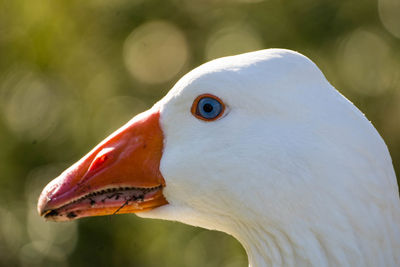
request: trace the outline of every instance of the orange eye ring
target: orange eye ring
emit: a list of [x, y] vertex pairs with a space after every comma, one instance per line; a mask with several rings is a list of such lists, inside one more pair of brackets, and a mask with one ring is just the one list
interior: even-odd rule
[[[193, 103], [191, 109], [191, 113], [197, 118], [206, 121], [214, 121], [221, 117], [224, 113], [225, 109], [225, 105], [221, 99], [211, 94], [204, 94], [197, 96]], [[210, 114], [216, 116], [212, 116], [208, 117], [200, 113], [204, 113], [204, 109], [203, 111], [200, 110], [199, 103], [202, 104], [201, 102], [208, 101], [206, 100], [211, 101], [215, 104], [219, 103], [219, 107], [218, 105], [217, 108], [218, 109], [216, 114]], [[207, 103], [205, 104], [211, 106], [211, 104]], [[212, 107], [211, 110], [213, 110]]]

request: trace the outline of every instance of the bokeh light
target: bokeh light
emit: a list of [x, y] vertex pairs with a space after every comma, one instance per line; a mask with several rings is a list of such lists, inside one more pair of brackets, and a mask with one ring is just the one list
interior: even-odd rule
[[41, 140], [51, 134], [52, 130], [59, 121], [59, 110], [61, 103], [58, 103], [57, 97], [45, 81], [33, 73], [14, 73], [9, 75], [6, 79], [2, 87], [3, 111], [8, 128], [16, 134], [32, 140]]
[[234, 55], [238, 54], [262, 49], [263, 47], [261, 36], [252, 28], [248, 25], [241, 23], [225, 23], [225, 25], [216, 28], [209, 38], [207, 42], [206, 51], [206, 58], [209, 60], [225, 56]]
[[392, 34], [398, 38], [400, 38], [400, 1], [396, 0], [378, 0], [379, 11], [379, 15], [382, 22], [386, 29]]
[[396, 77], [395, 75], [397, 71], [395, 68], [395, 64], [393, 58], [394, 54], [392, 52], [390, 47], [383, 38], [374, 32], [361, 29], [358, 29], [351, 33], [344, 39], [340, 48], [338, 60], [339, 60], [341, 74], [345, 79], [349, 81], [350, 89], [356, 91], [360, 94], [370, 95], [381, 94], [392, 87]]
[[124, 57], [125, 63], [128, 69], [133, 76], [140, 81], [146, 83], [158, 83], [165, 82], [173, 78], [182, 69], [188, 58], [188, 47], [184, 36], [180, 30], [171, 23], [163, 21], [151, 21], [140, 26], [131, 33], [126, 40], [124, 46]]

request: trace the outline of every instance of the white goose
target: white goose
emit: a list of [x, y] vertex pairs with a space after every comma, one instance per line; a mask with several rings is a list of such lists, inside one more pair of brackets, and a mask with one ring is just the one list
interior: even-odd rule
[[43, 191], [38, 202], [38, 212], [47, 219], [59, 221], [89, 216], [137, 212], [139, 216], [179, 221], [188, 224], [230, 233], [241, 242], [248, 254], [250, 266], [400, 266], [400, 204], [397, 184], [388, 149], [376, 130], [360, 111], [331, 86], [315, 64], [300, 54], [287, 50], [271, 49], [218, 59], [200, 66], [183, 77], [164, 98], [147, 111], [137, 116], [101, 143], [82, 159], [56, 178]]

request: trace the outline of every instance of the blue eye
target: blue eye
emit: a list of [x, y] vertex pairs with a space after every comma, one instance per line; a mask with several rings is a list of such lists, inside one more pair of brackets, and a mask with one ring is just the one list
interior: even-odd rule
[[204, 94], [206, 95], [201, 95], [197, 97], [193, 104], [192, 109], [192, 113], [198, 118], [203, 120], [210, 121], [214, 120], [220, 117], [223, 113], [225, 107], [222, 101], [217, 97], [209, 94]]

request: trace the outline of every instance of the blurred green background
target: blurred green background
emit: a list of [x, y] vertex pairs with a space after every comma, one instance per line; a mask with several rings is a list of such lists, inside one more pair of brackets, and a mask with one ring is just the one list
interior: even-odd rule
[[36, 213], [36, 201], [43, 186], [105, 137], [136, 114], [148, 108], [166, 93], [183, 74], [202, 63], [217, 57], [265, 48], [278, 47], [294, 49], [308, 56], [322, 69], [329, 81], [360, 108], [374, 124], [388, 144], [396, 170], [400, 172], [400, 0], [353, 0], [349, 1], [293, 0], [87, 0], [83, 1], [25, 0], [0, 0], [0, 266], [11, 266], [247, 266], [246, 255], [240, 244], [228, 235], [170, 222], [140, 219], [133, 215], [81, 219], [70, 223], [46, 223]]

